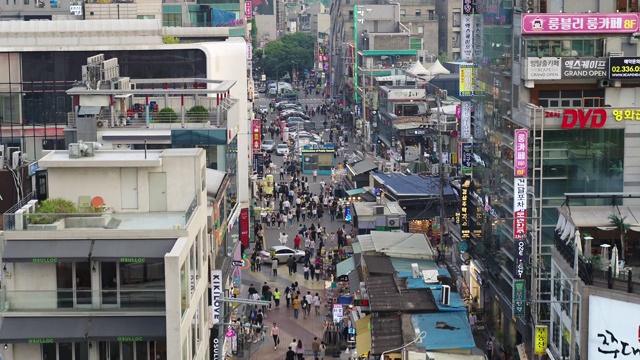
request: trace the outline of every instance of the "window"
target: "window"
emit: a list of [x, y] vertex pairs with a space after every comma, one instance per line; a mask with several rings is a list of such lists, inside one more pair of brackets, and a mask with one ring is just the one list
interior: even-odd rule
[[137, 19], [155, 19], [155, 16], [153, 15], [137, 15]]
[[521, 38], [519, 37], [514, 37], [513, 40], [513, 61], [515, 62], [519, 62], [520, 60], [520, 46]]
[[418, 34], [423, 34], [424, 32], [424, 26], [418, 26]]
[[406, 9], [400, 9], [400, 15], [402, 16], [406, 16]]
[[432, 21], [437, 20], [436, 18], [435, 11], [436, 10], [428, 10], [428, 20]]
[[418, 9], [416, 10], [415, 11], [415, 16], [417, 17], [421, 16], [421, 11], [422, 10]]
[[600, 57], [604, 56], [604, 39], [588, 39], [586, 40], [532, 40], [526, 41], [527, 56], [534, 57], [568, 57], [572, 56], [581, 57]]
[[538, 105], [544, 107], [601, 107], [604, 103], [604, 89], [599, 89], [597, 90], [564, 90], [542, 91], [539, 92], [539, 96]]
[[41, 348], [42, 359], [53, 359], [51, 360], [60, 359], [89, 360], [89, 353], [88, 342], [84, 342], [82, 343], [63, 343], [43, 344]]
[[182, 26], [182, 14], [163, 14], [163, 26], [172, 27], [178, 27]]

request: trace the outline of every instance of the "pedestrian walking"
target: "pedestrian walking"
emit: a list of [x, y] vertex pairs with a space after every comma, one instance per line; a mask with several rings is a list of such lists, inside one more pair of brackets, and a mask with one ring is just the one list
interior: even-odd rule
[[315, 314], [318, 315], [320, 314], [321, 299], [318, 293], [317, 292], [313, 298], [313, 304], [315, 308]]
[[259, 272], [261, 271], [261, 258], [258, 256], [256, 259], [256, 271]]
[[313, 170], [313, 181], [314, 183], [317, 182], [317, 178], [318, 172], [317, 170]]
[[301, 306], [303, 314], [303, 319], [306, 319], [307, 315], [307, 311], [310, 305], [307, 300], [306, 297], [303, 297], [301, 301]]
[[278, 275], [277, 271], [279, 262], [277, 260], [273, 260], [271, 265], [272, 273], [273, 276], [277, 276]]
[[493, 358], [492, 356], [493, 352], [493, 348], [494, 346], [493, 341], [490, 337], [485, 344], [487, 358], [488, 360], [492, 360]]
[[278, 328], [276, 323], [274, 322], [272, 327], [270, 331], [270, 333], [273, 339], [274, 343], [274, 350], [277, 350], [277, 346], [278, 346], [280, 342], [279, 335], [279, 328]]
[[298, 319], [301, 306], [301, 302], [299, 298], [297, 297], [296, 296], [293, 300], [292, 305], [295, 319]]
[[290, 347], [289, 345], [288, 350], [285, 355], [285, 360], [295, 360], [296, 356], [295, 352], [291, 346]]
[[292, 292], [290, 288], [288, 287], [286, 287], [284, 293], [286, 301], [286, 307], [289, 308], [291, 303], [292, 296]]
[[309, 263], [305, 263], [304, 267], [303, 268], [303, 272], [304, 278], [305, 280], [309, 280], [309, 274], [310, 268], [308, 264]]
[[276, 288], [274, 292], [273, 291], [273, 296], [276, 310], [277, 309], [279, 309], [281, 295], [280, 291]]
[[298, 360], [304, 360], [304, 348], [301, 340], [298, 340], [298, 342], [295, 351]]
[[287, 260], [287, 264], [289, 272], [289, 275], [292, 275], [294, 272], [295, 261], [291, 255], [290, 255], [288, 259]]
[[312, 348], [314, 359], [319, 359], [320, 348], [320, 344], [317, 337], [314, 337], [312, 344]]
[[321, 274], [321, 267], [319, 263], [315, 268], [314, 273], [315, 271], [316, 282], [319, 282]]
[[476, 319], [477, 321], [476, 315], [472, 312], [470, 312], [468, 318], [470, 327], [473, 333], [475, 331]]

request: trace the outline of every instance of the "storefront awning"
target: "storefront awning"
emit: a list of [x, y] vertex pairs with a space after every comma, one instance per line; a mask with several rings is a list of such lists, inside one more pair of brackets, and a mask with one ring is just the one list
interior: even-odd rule
[[355, 322], [356, 332], [356, 348], [358, 356], [362, 356], [367, 353], [371, 350], [371, 334], [370, 325], [371, 315], [368, 315], [360, 319]]
[[91, 259], [95, 261], [109, 261], [132, 262], [145, 262], [150, 259], [164, 259], [164, 257], [173, 247], [176, 239], [132, 239], [130, 240], [96, 240], [93, 249]]
[[4, 251], [2, 257], [4, 261], [13, 262], [55, 263], [61, 261], [88, 261], [91, 244], [91, 240], [8, 240], [5, 245]]
[[358, 189], [354, 189], [348, 190], [346, 191], [347, 195], [352, 196], [364, 193], [367, 191], [363, 188], [356, 188]]
[[89, 319], [88, 317], [4, 317], [0, 329], [0, 343], [32, 343], [36, 344], [45, 343], [85, 341], [87, 326]]
[[139, 316], [121, 317], [108, 317], [95, 317], [89, 322], [88, 339], [98, 341], [122, 341], [126, 342], [141, 341], [156, 341], [166, 339], [166, 321], [165, 317], [143, 317]]
[[336, 276], [340, 276], [347, 275], [352, 271], [355, 269], [355, 262], [353, 257], [349, 257], [336, 265]]

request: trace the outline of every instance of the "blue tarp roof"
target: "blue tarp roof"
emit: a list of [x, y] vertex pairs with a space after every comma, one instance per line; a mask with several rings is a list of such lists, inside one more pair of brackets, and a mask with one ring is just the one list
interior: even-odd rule
[[[398, 196], [440, 196], [440, 181], [439, 177], [424, 177], [417, 175], [407, 175], [396, 173], [385, 174], [376, 172], [371, 174], [375, 179], [384, 184], [385, 187], [394, 194]], [[449, 183], [446, 183], [444, 187], [444, 195], [454, 195], [453, 189]]]
[[[413, 326], [421, 331], [425, 331], [427, 334], [418, 345], [424, 347], [428, 350], [459, 349], [472, 349], [476, 347], [472, 332], [465, 312], [440, 312], [439, 313], [421, 314], [412, 315], [411, 319]], [[436, 326], [439, 322], [446, 328], [439, 328]]]

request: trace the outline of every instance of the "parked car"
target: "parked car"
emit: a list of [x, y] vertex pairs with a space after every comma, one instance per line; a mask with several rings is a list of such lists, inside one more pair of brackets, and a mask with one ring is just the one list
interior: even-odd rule
[[290, 117], [286, 120], [286, 123], [289, 127], [296, 128], [299, 124], [301, 128], [302, 126], [303, 128], [305, 120], [299, 117]]
[[275, 151], [277, 155], [281, 155], [281, 156], [290, 154], [289, 153], [289, 149], [287, 145], [285, 144], [278, 144]]
[[295, 250], [290, 248], [286, 246], [274, 246], [260, 252], [260, 257], [263, 263], [272, 263], [274, 260], [278, 262], [278, 264], [286, 264], [286, 263], [290, 255], [293, 257], [294, 261], [298, 262], [302, 262], [304, 260], [305, 252], [301, 250]]
[[263, 141], [261, 146], [261, 150], [266, 152], [271, 153], [274, 151], [275, 147], [275, 141], [273, 140], [267, 139]]
[[295, 108], [298, 109], [304, 109], [302, 105], [302, 104], [295, 102], [283, 101], [276, 104], [276, 109], [280, 111], [281, 111], [288, 108], [291, 109]]
[[258, 99], [260, 97], [260, 93], [258, 91], [254, 91], [254, 99]]

